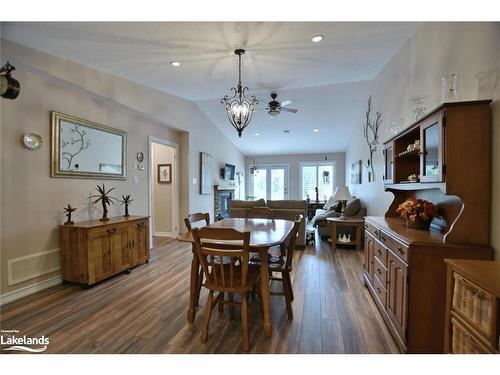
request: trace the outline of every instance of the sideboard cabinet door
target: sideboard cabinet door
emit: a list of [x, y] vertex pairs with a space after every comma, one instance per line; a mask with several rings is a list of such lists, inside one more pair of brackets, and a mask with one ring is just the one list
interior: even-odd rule
[[407, 280], [408, 268], [406, 264], [390, 251], [388, 251], [388, 287], [387, 310], [388, 315], [396, 328], [401, 338], [406, 342], [405, 334], [407, 323]]
[[135, 265], [141, 262], [148, 261], [149, 259], [149, 239], [148, 220], [145, 220], [132, 223], [130, 231], [134, 233], [134, 237], [132, 243], [131, 252], [132, 264]]
[[364, 251], [364, 268], [366, 273], [368, 274], [370, 282], [373, 282], [374, 258], [374, 244], [375, 246], [374, 238], [367, 232], [365, 232]]

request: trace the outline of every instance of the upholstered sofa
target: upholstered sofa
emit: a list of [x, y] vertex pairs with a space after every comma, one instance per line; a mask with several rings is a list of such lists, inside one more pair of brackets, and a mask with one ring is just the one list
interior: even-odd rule
[[305, 200], [269, 200], [266, 202], [263, 198], [255, 201], [229, 200], [229, 216], [233, 218], [241, 218], [246, 216], [246, 209], [254, 207], [268, 207], [273, 210], [276, 219], [294, 220], [297, 214], [302, 214], [304, 218], [299, 229], [296, 245], [303, 248], [305, 245], [306, 232], [307, 204]]
[[[318, 229], [318, 232], [322, 239], [330, 238], [330, 227], [326, 219], [329, 217], [340, 217], [342, 213], [341, 212], [341, 202], [337, 201], [327, 207], [325, 207], [322, 209], [316, 209], [315, 215], [311, 221], [311, 224]], [[362, 217], [366, 216], [366, 208], [361, 206], [361, 203], [359, 199], [354, 198], [346, 203], [345, 215], [349, 217]], [[350, 231], [347, 227], [345, 232], [349, 233], [354, 236], [354, 230]]]

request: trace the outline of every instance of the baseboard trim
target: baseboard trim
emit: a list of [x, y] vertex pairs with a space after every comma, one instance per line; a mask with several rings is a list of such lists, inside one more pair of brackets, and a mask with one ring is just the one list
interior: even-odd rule
[[172, 237], [173, 239], [173, 235], [172, 232], [155, 232], [154, 231], [153, 236], [164, 237]]
[[32, 284], [4, 294], [0, 294], [0, 306], [2, 306], [15, 301], [22, 298], [43, 290], [57, 285], [62, 283], [62, 275], [58, 275], [39, 282], [37, 282]]

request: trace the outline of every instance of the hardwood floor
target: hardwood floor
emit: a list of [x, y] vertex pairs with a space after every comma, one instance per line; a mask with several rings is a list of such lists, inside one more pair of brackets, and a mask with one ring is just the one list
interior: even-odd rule
[[[200, 340], [204, 306], [207, 294], [203, 289], [199, 308], [194, 324], [188, 324], [186, 318], [188, 300], [191, 253], [190, 245], [166, 238], [156, 239], [150, 263], [137, 267], [129, 274], [122, 274], [84, 290], [73, 284], [65, 284], [51, 288], [2, 307], [0, 319], [1, 329], [19, 329], [19, 335], [36, 336], [46, 335], [51, 340], [46, 353], [240, 353], [242, 349], [239, 314], [231, 321], [227, 307], [222, 316], [214, 310], [207, 341], [204, 345]], [[362, 254], [353, 250], [331, 250], [328, 243], [318, 240], [315, 246], [308, 246], [302, 251], [296, 251], [292, 280], [295, 297], [293, 304], [294, 321], [287, 321], [284, 299], [277, 297], [271, 297], [273, 336], [265, 340], [257, 300], [250, 300], [250, 353], [398, 353], [397, 349], [362, 281]]]

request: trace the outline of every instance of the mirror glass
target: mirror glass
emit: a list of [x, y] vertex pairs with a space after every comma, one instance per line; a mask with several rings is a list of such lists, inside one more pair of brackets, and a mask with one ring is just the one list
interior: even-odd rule
[[52, 112], [52, 177], [65, 177], [111, 179], [126, 179], [126, 165], [125, 161], [126, 149], [126, 132], [64, 114]]

